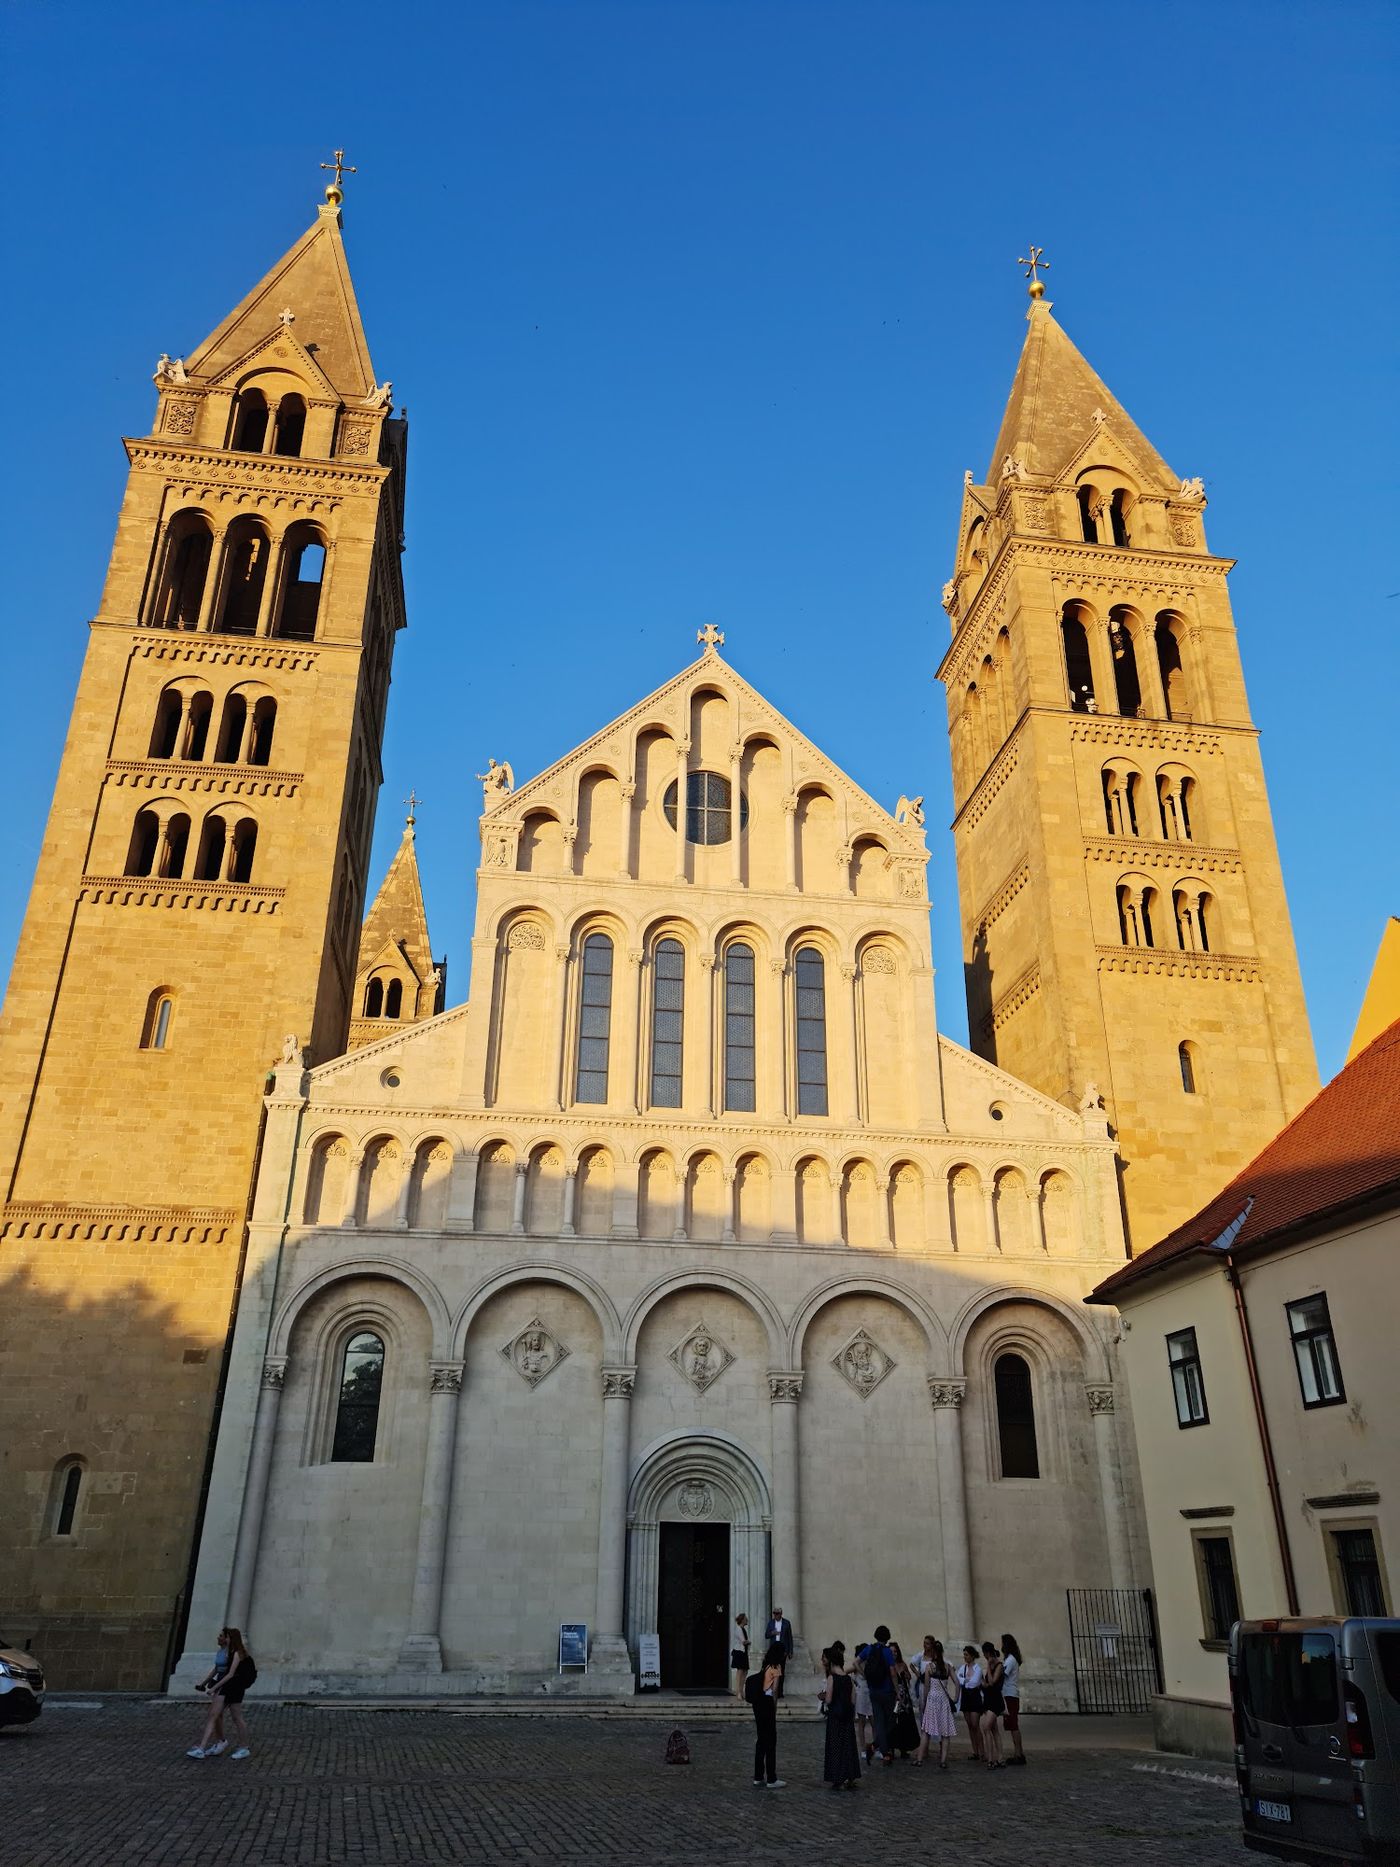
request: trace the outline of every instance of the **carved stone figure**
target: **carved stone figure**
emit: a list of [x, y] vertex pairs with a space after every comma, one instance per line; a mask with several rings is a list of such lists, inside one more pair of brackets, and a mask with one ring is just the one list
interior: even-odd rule
[[912, 798], [901, 794], [896, 805], [895, 820], [897, 824], [908, 824], [922, 829], [925, 825], [925, 819], [923, 807], [924, 797], [920, 794]]
[[702, 1320], [695, 1325], [671, 1353], [670, 1359], [687, 1381], [702, 1393], [721, 1376], [734, 1359], [733, 1354]]
[[154, 379], [158, 384], [172, 382], [183, 383], [188, 382], [189, 378], [183, 358], [171, 358], [167, 353], [161, 353], [154, 374]]
[[1204, 502], [1206, 496], [1203, 479], [1199, 476], [1181, 479], [1178, 491], [1178, 497], [1198, 500]]
[[475, 775], [483, 785], [483, 808], [490, 808], [493, 803], [513, 792], [515, 785], [513, 770], [508, 761], [498, 761], [493, 757], [488, 759], [487, 773]]
[[387, 380], [384, 384], [374, 387], [365, 399], [367, 404], [370, 408], [387, 408], [391, 405], [392, 397], [392, 382]]
[[1105, 1107], [1104, 1098], [1096, 1082], [1090, 1081], [1086, 1086], [1080, 1101], [1079, 1108], [1081, 1113], [1090, 1113], [1103, 1111]]
[[304, 1060], [304, 1051], [299, 1039], [295, 1033], [288, 1033], [283, 1040], [282, 1055], [281, 1060], [283, 1064], [302, 1064]]
[[1013, 455], [1009, 453], [1003, 459], [1001, 471], [1001, 476], [1004, 480], [1008, 478], [1017, 479], [1024, 478], [1024, 469], [1022, 463]]
[[862, 1399], [867, 1398], [897, 1364], [863, 1328], [855, 1333], [833, 1359], [832, 1364]]
[[501, 1353], [532, 1389], [545, 1379], [569, 1354], [570, 1350], [549, 1331], [537, 1315], [509, 1342], [502, 1348]]

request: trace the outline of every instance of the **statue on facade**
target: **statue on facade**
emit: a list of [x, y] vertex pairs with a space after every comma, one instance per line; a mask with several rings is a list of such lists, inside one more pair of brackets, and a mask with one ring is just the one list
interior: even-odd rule
[[172, 358], [166, 353], [160, 353], [153, 379], [157, 384], [174, 383], [186, 383], [189, 379], [183, 358]]
[[483, 808], [489, 808], [496, 802], [513, 792], [515, 785], [513, 770], [508, 761], [498, 761], [493, 757], [488, 759], [488, 769], [486, 773], [476, 775], [477, 779], [484, 784]]
[[896, 805], [895, 816], [896, 823], [921, 828], [925, 827], [925, 817], [923, 807], [924, 799], [922, 794], [911, 798], [901, 794]]
[[1084, 1114], [1102, 1113], [1105, 1108], [1104, 1098], [1096, 1083], [1092, 1081], [1087, 1083], [1079, 1104], [1080, 1112]]

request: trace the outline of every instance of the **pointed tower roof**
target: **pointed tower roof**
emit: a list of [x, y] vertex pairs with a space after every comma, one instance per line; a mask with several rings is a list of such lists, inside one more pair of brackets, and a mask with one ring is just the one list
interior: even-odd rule
[[1027, 472], [1054, 478], [1066, 467], [1098, 425], [1109, 427], [1115, 437], [1164, 488], [1175, 491], [1180, 481], [1053, 318], [1050, 302], [1034, 296], [1027, 316], [1029, 326], [987, 474], [987, 483], [996, 484], [1007, 455], [1017, 458]]
[[411, 809], [399, 846], [364, 923], [356, 969], [361, 972], [375, 965], [388, 947], [397, 947], [408, 961], [420, 982], [427, 982], [434, 968], [415, 846], [415, 818]]
[[295, 315], [295, 334], [338, 394], [362, 399], [375, 391], [376, 380], [352, 284], [341, 233], [341, 217], [337, 198], [320, 207], [316, 221], [186, 361], [191, 375], [216, 378], [264, 341], [285, 309]]

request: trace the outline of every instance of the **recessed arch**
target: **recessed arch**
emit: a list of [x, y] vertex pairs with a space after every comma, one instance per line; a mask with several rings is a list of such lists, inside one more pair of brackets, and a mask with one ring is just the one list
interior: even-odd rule
[[489, 1274], [474, 1287], [451, 1320], [450, 1331], [454, 1359], [464, 1359], [469, 1332], [477, 1315], [492, 1298], [515, 1285], [548, 1282], [572, 1290], [590, 1307], [600, 1327], [604, 1361], [610, 1363], [622, 1359], [623, 1327], [617, 1311], [607, 1292], [591, 1276], [575, 1267], [537, 1260], [519, 1261]]
[[1107, 1343], [1068, 1302], [1051, 1293], [1015, 1285], [1004, 1285], [977, 1293], [959, 1310], [950, 1327], [952, 1370], [958, 1374], [970, 1372], [964, 1366], [968, 1338], [975, 1324], [989, 1312], [1004, 1305], [1017, 1303], [1035, 1306], [1054, 1312], [1071, 1328], [1084, 1356], [1085, 1372], [1092, 1379], [1111, 1381], [1112, 1374]]
[[383, 1279], [403, 1286], [420, 1301], [431, 1328], [433, 1358], [447, 1360], [452, 1336], [451, 1322], [441, 1291], [411, 1263], [394, 1258], [377, 1256], [340, 1261], [310, 1276], [286, 1298], [276, 1316], [269, 1337], [268, 1353], [275, 1357], [287, 1356], [290, 1339], [299, 1318], [313, 1299], [337, 1284], [358, 1279]]
[[726, 1291], [751, 1308], [763, 1324], [776, 1367], [785, 1342], [785, 1331], [780, 1314], [770, 1298], [757, 1284], [732, 1272], [694, 1268], [669, 1274], [654, 1280], [634, 1301], [624, 1321], [624, 1348], [627, 1361], [635, 1360], [640, 1331], [648, 1316], [663, 1299], [678, 1292], [711, 1288]]
[[904, 1311], [922, 1331], [931, 1362], [939, 1366], [947, 1366], [950, 1346], [947, 1332], [939, 1318], [915, 1293], [879, 1275], [847, 1275], [832, 1279], [811, 1292], [788, 1326], [786, 1345], [788, 1356], [787, 1367], [801, 1367], [808, 1330], [819, 1312], [833, 1302], [844, 1297], [874, 1297], [887, 1300]]

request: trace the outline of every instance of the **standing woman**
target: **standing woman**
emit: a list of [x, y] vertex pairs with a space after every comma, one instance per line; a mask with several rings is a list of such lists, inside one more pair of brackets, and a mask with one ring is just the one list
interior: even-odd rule
[[965, 1722], [972, 1748], [969, 1761], [982, 1761], [980, 1734], [980, 1719], [984, 1707], [983, 1692], [983, 1674], [976, 1646], [970, 1644], [963, 1646], [963, 1660], [957, 1669], [955, 1677], [959, 1690], [959, 1708]]
[[982, 1646], [984, 1683], [983, 1696], [984, 1709], [981, 1716], [982, 1750], [988, 1769], [1001, 1770], [1004, 1766], [1001, 1756], [1000, 1720], [1004, 1710], [1004, 1701], [1002, 1688], [1003, 1664], [1001, 1656], [994, 1644], [989, 1641]]
[[1012, 1765], [1024, 1766], [1026, 1762], [1019, 1724], [1020, 1702], [1020, 1687], [1019, 1680], [1022, 1658], [1018, 1643], [1012, 1634], [1002, 1634], [1003, 1668], [1002, 1690], [1004, 1705], [1004, 1727], [1012, 1742], [1014, 1754], [1006, 1762]]
[[838, 1640], [825, 1653], [826, 1679], [822, 1695], [826, 1710], [824, 1779], [833, 1791], [856, 1788], [861, 1772], [855, 1729], [853, 1682], [845, 1669], [845, 1645]]
[[873, 1710], [869, 1689], [864, 1676], [864, 1646], [856, 1648], [853, 1685], [857, 1748], [863, 1748], [867, 1766], [873, 1762]]
[[919, 1745], [919, 1733], [913, 1705], [914, 1675], [897, 1642], [891, 1642], [891, 1648], [894, 1658], [891, 1674], [894, 1691], [894, 1712], [890, 1729], [890, 1743], [893, 1750], [898, 1751], [902, 1759], [907, 1760]]
[[250, 1757], [249, 1734], [242, 1710], [244, 1694], [256, 1680], [257, 1669], [238, 1629], [230, 1627], [224, 1630], [229, 1662], [227, 1674], [212, 1695], [210, 1713], [201, 1743], [185, 1753], [192, 1758], [203, 1758], [218, 1752], [211, 1750], [214, 1733], [226, 1710], [232, 1719], [239, 1746], [231, 1753], [230, 1762]]
[[775, 1640], [765, 1652], [759, 1685], [753, 1699], [756, 1733], [753, 1782], [755, 1786], [773, 1788], [786, 1786], [776, 1773], [776, 1698], [781, 1682], [786, 1650]]
[[733, 1678], [733, 1687], [735, 1698], [742, 1700], [744, 1696], [744, 1688], [749, 1669], [750, 1639], [747, 1615], [741, 1612], [735, 1616], [733, 1642], [730, 1661]]
[[953, 1707], [959, 1689], [945, 1660], [942, 1644], [928, 1636], [925, 1641], [923, 1680], [924, 1690], [920, 1721], [921, 1741], [915, 1761], [921, 1764], [926, 1760], [931, 1742], [938, 1742], [939, 1769], [947, 1770], [950, 1745], [956, 1731], [956, 1720]]

